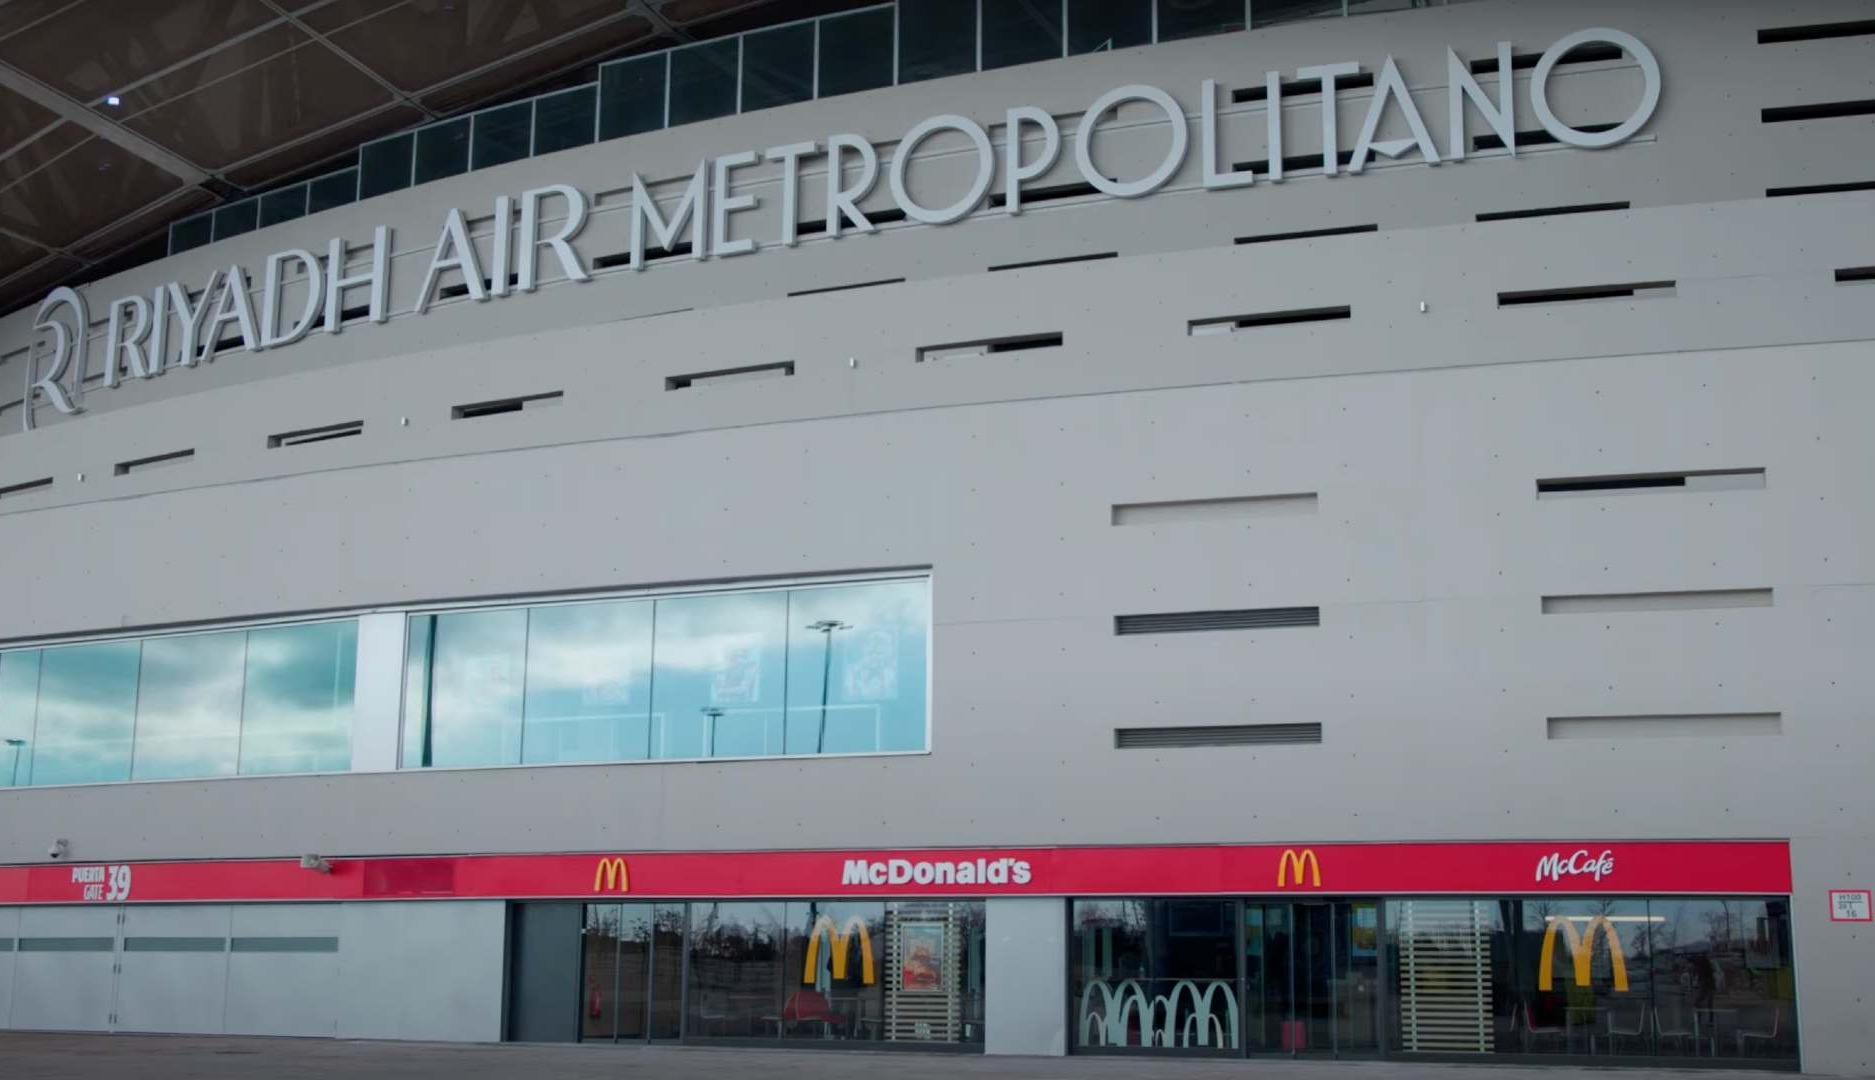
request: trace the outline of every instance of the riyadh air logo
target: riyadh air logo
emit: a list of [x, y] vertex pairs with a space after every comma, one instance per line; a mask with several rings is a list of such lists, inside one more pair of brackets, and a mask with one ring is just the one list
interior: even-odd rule
[[1293, 885], [1301, 888], [1305, 883], [1305, 871], [1307, 876], [1307, 885], [1317, 889], [1322, 885], [1320, 865], [1317, 855], [1312, 849], [1286, 849], [1280, 858], [1276, 883], [1278, 888], [1289, 887], [1293, 874]]
[[1605, 876], [1611, 875], [1615, 868], [1615, 861], [1611, 850], [1603, 850], [1598, 857], [1586, 849], [1580, 849], [1568, 855], [1558, 852], [1543, 856], [1537, 863], [1535, 877], [1536, 882], [1560, 882], [1563, 878], [1587, 875], [1599, 884]]
[[1007, 858], [948, 861], [911, 860], [895, 858], [887, 860], [848, 859], [843, 862], [841, 881], [842, 886], [925, 885], [1028, 885], [1032, 879], [1032, 865], [1026, 860]]
[[629, 877], [626, 862], [623, 857], [602, 857], [596, 865], [592, 888], [593, 893], [613, 891], [620, 893], [629, 893]]

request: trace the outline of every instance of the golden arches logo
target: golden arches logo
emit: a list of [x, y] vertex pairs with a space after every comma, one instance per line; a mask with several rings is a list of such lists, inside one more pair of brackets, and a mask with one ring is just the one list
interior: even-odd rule
[[626, 862], [623, 857], [602, 857], [596, 866], [592, 888], [592, 892], [615, 891], [621, 893], [629, 893], [629, 876]]
[[1279, 888], [1288, 887], [1290, 877], [1293, 871], [1294, 884], [1299, 887], [1303, 885], [1306, 869], [1310, 886], [1319, 888], [1322, 884], [1320, 866], [1318, 858], [1312, 849], [1302, 849], [1299, 853], [1294, 849], [1286, 849], [1281, 856], [1276, 883]]
[[838, 928], [830, 917], [822, 915], [816, 919], [807, 941], [803, 977], [804, 984], [816, 982], [820, 946], [824, 935], [828, 943], [832, 978], [843, 979], [847, 977], [849, 943], [856, 932], [858, 937], [862, 959], [861, 976], [863, 985], [874, 985], [877, 975], [868, 926], [864, 919], [857, 915], [851, 916]]
[[1592, 976], [1592, 958], [1597, 934], [1605, 934], [1608, 944], [1615, 991], [1626, 992], [1630, 987], [1623, 948], [1617, 929], [1606, 915], [1596, 915], [1587, 919], [1587, 933], [1579, 935], [1570, 916], [1550, 916], [1543, 940], [1536, 988], [1546, 991], [1552, 988], [1555, 938], [1560, 927], [1573, 962], [1573, 976], [1576, 987], [1589, 987]]

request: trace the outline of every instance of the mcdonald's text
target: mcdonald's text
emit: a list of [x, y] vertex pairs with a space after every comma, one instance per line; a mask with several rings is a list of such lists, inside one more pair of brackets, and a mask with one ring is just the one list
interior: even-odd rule
[[841, 884], [847, 886], [920, 884], [966, 885], [977, 884], [1000, 885], [1028, 885], [1032, 879], [1031, 863], [1027, 860], [1007, 858], [948, 861], [929, 861], [894, 858], [883, 861], [870, 862], [862, 859], [848, 859], [843, 864]]

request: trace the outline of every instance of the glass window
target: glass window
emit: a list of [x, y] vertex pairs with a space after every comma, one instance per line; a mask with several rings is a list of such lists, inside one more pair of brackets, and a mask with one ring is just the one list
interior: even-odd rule
[[[1781, 898], [1534, 898], [1486, 900], [1403, 900], [1387, 902], [1390, 962], [1400, 984], [1392, 1020], [1403, 1051], [1673, 1058], [1741, 1058], [1794, 1063], [1797, 1057], [1795, 1002], [1787, 901]], [[1454, 1002], [1477, 1001], [1470, 1015]]]
[[650, 683], [653, 602], [636, 602], [564, 605], [535, 608], [530, 612], [527, 638], [525, 714], [521, 759], [526, 763], [635, 760], [650, 757]]
[[131, 778], [139, 780], [234, 775], [239, 755], [246, 632], [151, 638], [142, 643], [141, 672], [135, 707], [135, 740]]
[[430, 716], [430, 687], [433, 676], [432, 647], [437, 615], [412, 616], [407, 623], [407, 651], [404, 681], [403, 723], [400, 765], [405, 768], [428, 767], [432, 765], [432, 724]]
[[212, 242], [212, 231], [213, 217], [210, 213], [199, 215], [177, 222], [171, 226], [169, 252], [173, 254], [199, 247]]
[[1245, 28], [1246, 5], [1244, 0], [1158, 0], [1158, 40], [1163, 42], [1240, 30]]
[[258, 226], [258, 200], [247, 199], [213, 210], [213, 239], [219, 241], [250, 232]]
[[238, 772], [244, 775], [346, 771], [350, 766], [358, 623], [346, 621], [257, 629], [248, 633]]
[[734, 114], [737, 110], [739, 39], [732, 37], [673, 50], [670, 54], [670, 90], [669, 123], [675, 125], [698, 122]]
[[668, 53], [662, 52], [605, 65], [600, 68], [599, 91], [600, 139], [610, 139], [659, 129], [665, 126]]
[[689, 945], [690, 953], [689, 1015], [688, 1032], [697, 1037], [778, 1037], [783, 1018], [785, 966], [785, 907], [783, 903], [700, 902], [691, 904]]
[[1251, 9], [1252, 25], [1259, 27], [1329, 16], [1338, 17], [1343, 14], [1344, 0], [1253, 0]]
[[126, 641], [45, 649], [42, 654], [34, 745], [31, 749], [31, 785], [45, 785], [129, 780], [131, 771], [131, 746], [134, 729], [140, 648], [139, 641]]
[[894, 59], [895, 9], [889, 7], [846, 15], [823, 18], [819, 21], [818, 96], [824, 98], [891, 86], [894, 80]]
[[983, 66], [985, 70], [1061, 57], [1063, 51], [1062, 6], [1059, 0], [981, 0]]
[[1074, 55], [1127, 48], [1152, 42], [1152, 0], [1069, 0], [1068, 23], [1069, 52]]
[[468, 170], [470, 117], [462, 117], [419, 129], [416, 133], [414, 183], [421, 184], [459, 174]]
[[[884, 902], [809, 902], [787, 903], [787, 948], [782, 970], [784, 993], [778, 1036], [801, 1039], [851, 1038], [881, 1040], [887, 979], [884, 970], [887, 916]], [[936, 984], [941, 980], [943, 959], [940, 951], [925, 948], [916, 960], [906, 957], [905, 973]]]
[[414, 144], [414, 135], [406, 133], [366, 144], [360, 148], [358, 199], [364, 199], [408, 188], [412, 182], [412, 156]]
[[808, 22], [748, 34], [743, 39], [741, 111], [746, 112], [812, 100], [815, 24]]
[[784, 654], [788, 640], [788, 595], [783, 591], [686, 597], [658, 601], [652, 708], [652, 758], [686, 758], [773, 755], [783, 753]]
[[476, 113], [472, 118], [472, 169], [482, 169], [529, 157], [533, 120], [533, 102], [524, 101]]
[[355, 168], [317, 178], [308, 182], [308, 214], [349, 204], [356, 201], [359, 171]]
[[899, 0], [898, 80], [901, 84], [977, 71], [977, 41], [976, 4], [946, 0]]
[[259, 225], [263, 227], [296, 219], [305, 215], [308, 193], [306, 185], [301, 184], [261, 196], [259, 202]]
[[428, 732], [421, 760], [434, 766], [477, 766], [515, 764], [521, 760], [523, 684], [528, 611], [515, 609], [455, 613], [434, 616], [429, 677]]
[[918, 581], [794, 590], [790, 595], [789, 621], [787, 754], [800, 754], [914, 750], [925, 747], [926, 664], [929, 611], [928, 583]]
[[6, 755], [0, 762], [7, 787], [17, 786], [30, 776], [32, 743], [37, 706], [41, 654], [39, 650], [21, 650], [0, 654], [0, 747]]
[[1236, 1051], [1238, 1035], [1236, 903], [1225, 900], [1110, 899], [1073, 901], [1071, 917], [1070, 974], [1071, 1037], [1075, 1046], [1173, 1048], [1204, 1052]]
[[588, 85], [535, 99], [534, 110], [533, 154], [538, 155], [591, 144], [594, 140], [598, 94], [596, 85]]

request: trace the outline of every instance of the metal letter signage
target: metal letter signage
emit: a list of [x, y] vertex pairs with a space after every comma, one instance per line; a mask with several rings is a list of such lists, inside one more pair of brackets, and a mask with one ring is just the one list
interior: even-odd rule
[[[882, 171], [880, 149], [851, 132], [700, 159], [680, 198], [658, 203], [646, 178], [630, 172], [629, 269], [645, 270], [650, 246], [697, 260], [718, 259], [797, 245], [801, 163], [816, 156], [826, 176], [825, 235], [828, 241], [877, 228], [858, 205], [885, 177], [892, 199], [910, 222], [940, 226], [977, 214], [1002, 170], [1003, 218], [1020, 213], [1023, 184], [1044, 175], [1071, 141], [1073, 161], [1088, 186], [1116, 199], [1148, 197], [1182, 171], [1191, 145], [1191, 116], [1173, 95], [1161, 87], [1129, 83], [1098, 96], [1065, 135], [1051, 112], [1023, 103], [996, 116], [1005, 126], [1000, 154], [980, 120], [947, 112], [918, 122], [898, 141]], [[306, 246], [274, 252], [264, 263], [258, 318], [250, 289], [257, 276], [238, 265], [215, 271], [199, 294], [172, 280], [149, 295], [115, 299], [100, 343], [105, 355], [104, 389], [213, 359], [224, 342], [248, 352], [287, 346], [306, 337], [322, 307], [324, 331], [335, 334], [352, 317], [379, 324], [388, 318], [390, 232], [376, 226], [366, 270], [348, 266], [353, 250], [341, 236], [331, 238], [321, 261]], [[1529, 106], [1544, 129], [1561, 144], [1590, 150], [1620, 145], [1651, 120], [1663, 91], [1660, 65], [1647, 45], [1619, 29], [1594, 27], [1566, 35], [1544, 51], [1529, 80]], [[573, 242], [588, 219], [589, 195], [563, 183], [495, 197], [490, 273], [485, 274], [461, 208], [448, 208], [410, 315], [424, 315], [452, 278], [473, 302], [534, 292], [542, 248], [552, 252], [566, 281], [593, 280]], [[1370, 68], [1352, 60], [1298, 67], [1295, 78], [1320, 80], [1324, 175], [1360, 175], [1375, 158], [1416, 158], [1428, 166], [1441, 164], [1438, 144], [1410, 90], [1414, 84], [1391, 55]], [[22, 423], [31, 431], [39, 403], [66, 415], [82, 412], [90, 324], [85, 296], [63, 285], [49, 293], [38, 313], [27, 358]], [[1610, 130], [1588, 131], [1569, 127], [1553, 113], [1547, 88], [1554, 66], [1569, 50], [1586, 43], [1615, 44], [1642, 72], [1642, 95], [1628, 117]], [[1467, 116], [1477, 113], [1514, 158], [1516, 151], [1511, 42], [1497, 42], [1494, 102], [1454, 50], [1446, 48], [1447, 161], [1466, 161]], [[1153, 116], [1145, 125], [1166, 130], [1165, 152], [1143, 176], [1111, 177], [1094, 161], [1098, 130], [1124, 106]], [[939, 132], [962, 136], [974, 161], [966, 182], [929, 206], [916, 200], [909, 178], [918, 145]], [[773, 244], [729, 235], [732, 215], [758, 209], [754, 194], [733, 194], [736, 170], [763, 160], [781, 163], [780, 219]], [[1201, 190], [1250, 189], [1258, 179], [1252, 168], [1223, 167], [1217, 84], [1205, 79], [1198, 112]], [[1336, 79], [1373, 71], [1375, 90], [1343, 171]], [[1267, 72], [1265, 181], [1283, 183], [1282, 72]], [[542, 199], [564, 203], [565, 214], [552, 234], [542, 235]], [[288, 262], [306, 267], [305, 283], [289, 297], [285, 269]], [[1377, 139], [1389, 114], [1403, 122], [1411, 137]], [[1036, 156], [1024, 162], [1023, 129], [1042, 136]], [[345, 291], [369, 288], [369, 304], [347, 309]]]
[[1288, 849], [1283, 852], [1279, 863], [1276, 885], [1280, 888], [1289, 886], [1292, 871], [1295, 886], [1300, 887], [1304, 884], [1304, 870], [1308, 870], [1310, 887], [1317, 888], [1321, 887], [1321, 874], [1319, 861], [1313, 849], [1305, 848], [1298, 853], [1295, 849]]
[[596, 893], [611, 891], [622, 893], [629, 893], [629, 878], [628, 869], [624, 857], [602, 857], [598, 862], [593, 876], [592, 891]]

